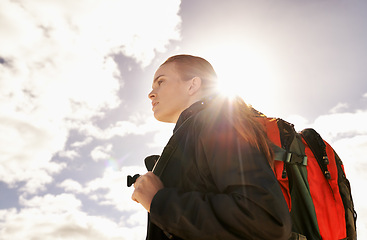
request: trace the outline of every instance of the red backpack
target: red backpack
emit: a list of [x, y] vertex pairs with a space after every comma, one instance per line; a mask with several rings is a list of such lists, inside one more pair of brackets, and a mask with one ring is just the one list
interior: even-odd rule
[[292, 124], [280, 119], [260, 118], [266, 129], [269, 139], [275, 144], [274, 149], [275, 158], [274, 167], [274, 172], [280, 185], [284, 196], [289, 208], [293, 224], [293, 239], [309, 239], [314, 240], [321, 239], [325, 240], [348, 239], [356, 239], [356, 213], [354, 209], [353, 201], [349, 182], [345, 175], [343, 163], [330, 145], [322, 139], [318, 133], [312, 129], [306, 129], [299, 133], [296, 132]]

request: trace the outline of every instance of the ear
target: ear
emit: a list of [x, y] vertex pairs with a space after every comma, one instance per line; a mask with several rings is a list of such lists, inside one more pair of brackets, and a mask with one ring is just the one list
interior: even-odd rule
[[201, 86], [201, 84], [202, 82], [200, 77], [195, 77], [191, 79], [190, 82], [189, 90], [188, 91], [189, 95], [193, 95], [198, 92]]

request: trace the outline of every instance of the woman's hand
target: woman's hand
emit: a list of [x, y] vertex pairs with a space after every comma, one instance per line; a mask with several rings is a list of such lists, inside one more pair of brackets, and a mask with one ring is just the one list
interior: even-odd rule
[[152, 200], [155, 195], [160, 189], [164, 188], [164, 186], [160, 179], [155, 174], [150, 171], [145, 174], [146, 175], [141, 175], [136, 181], [134, 184], [135, 189], [133, 193], [131, 199], [139, 203], [149, 212], [150, 212], [150, 207]]

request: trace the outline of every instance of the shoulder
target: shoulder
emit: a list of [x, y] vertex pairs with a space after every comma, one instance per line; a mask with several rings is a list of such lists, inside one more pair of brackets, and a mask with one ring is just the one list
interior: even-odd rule
[[222, 99], [213, 99], [204, 109], [193, 116], [191, 129], [202, 136], [209, 136], [217, 134], [226, 132], [227, 133], [232, 132], [233, 125], [231, 123], [230, 118], [232, 117], [230, 111], [230, 103]]
[[197, 121], [206, 123], [207, 122], [218, 123], [216, 124], [221, 123], [228, 122], [228, 120], [230, 116], [231, 106], [231, 102], [228, 100], [224, 98], [218, 98], [214, 99], [208, 103], [207, 102], [207, 107], [205, 108], [196, 115], [195, 118]]

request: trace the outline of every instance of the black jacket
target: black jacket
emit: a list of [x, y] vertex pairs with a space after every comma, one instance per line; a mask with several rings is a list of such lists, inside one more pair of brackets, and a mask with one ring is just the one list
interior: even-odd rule
[[167, 235], [174, 239], [185, 239], [206, 240], [221, 239], [225, 240], [238, 239], [288, 239], [291, 231], [291, 223], [289, 211], [278, 183], [264, 155], [258, 150], [252, 147], [239, 136], [223, 112], [229, 110], [229, 104], [224, 101], [213, 100], [209, 103], [204, 102], [197, 102], [181, 114], [175, 128], [176, 131], [185, 120], [191, 117], [184, 134], [180, 137], [177, 147], [164, 170], [161, 179], [165, 187], [156, 193], [152, 201], [149, 214], [147, 240], [154, 240], [169, 239]]

